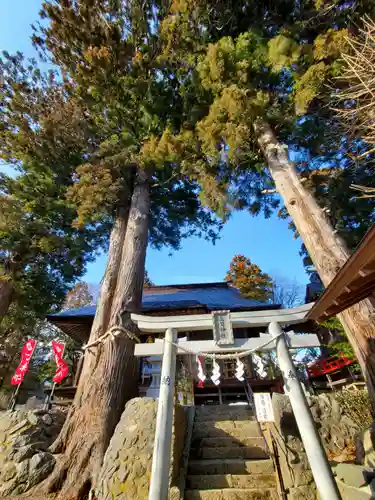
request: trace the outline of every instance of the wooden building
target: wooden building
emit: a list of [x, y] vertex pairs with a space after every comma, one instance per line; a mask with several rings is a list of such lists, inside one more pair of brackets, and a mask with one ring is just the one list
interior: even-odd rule
[[[247, 326], [246, 322], [238, 326], [233, 321], [233, 335], [235, 340], [255, 339], [267, 333], [267, 320], [263, 320], [266, 315], [277, 316], [285, 312], [286, 318], [285, 324], [291, 324], [295, 330], [308, 333], [310, 325], [304, 320], [299, 321], [311, 307], [304, 305], [295, 317], [292, 310], [281, 310], [280, 305], [247, 299], [241, 296], [238, 290], [226, 282], [211, 283], [162, 286], [155, 286], [144, 289], [141, 316], [156, 321], [169, 317], [196, 318], [205, 316], [209, 318], [218, 311], [228, 311], [233, 315], [249, 312], [256, 319]], [[211, 379], [212, 371], [212, 360], [205, 360], [204, 365], [206, 376], [205, 384], [199, 383], [197, 376], [197, 358], [188, 354], [180, 356], [177, 368], [177, 391], [185, 383], [185, 390], [191, 393], [191, 403], [199, 404], [208, 403], [212, 404], [231, 403], [239, 401], [248, 401], [250, 392], [282, 392], [283, 384], [281, 376], [270, 362], [269, 352], [261, 356], [261, 360], [249, 356], [243, 359], [245, 366], [245, 381], [238, 380], [235, 375], [236, 366], [233, 360], [220, 360], [220, 383], [216, 385]], [[81, 344], [88, 342], [95, 311], [94, 305], [78, 309], [70, 310], [48, 317], [49, 321], [59, 327], [62, 331]], [[155, 395], [153, 389], [158, 390], [158, 376], [160, 379], [161, 357], [155, 356], [141, 357], [139, 383], [139, 395]], [[212, 341], [212, 330], [202, 329], [183, 330], [178, 334], [179, 339], [189, 342]], [[139, 323], [141, 343], [156, 343], [160, 335], [151, 331], [147, 332], [147, 326], [143, 329]], [[186, 387], [191, 383], [190, 392]]]

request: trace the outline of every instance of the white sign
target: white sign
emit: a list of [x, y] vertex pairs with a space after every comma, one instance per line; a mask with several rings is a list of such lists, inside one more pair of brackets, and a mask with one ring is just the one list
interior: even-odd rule
[[272, 406], [271, 397], [270, 393], [253, 393], [254, 400], [256, 411], [257, 420], [260, 422], [272, 422], [275, 420]]
[[213, 311], [212, 314], [213, 330], [214, 340], [217, 345], [227, 345], [234, 344], [234, 339], [231, 321], [230, 315], [230, 311]]

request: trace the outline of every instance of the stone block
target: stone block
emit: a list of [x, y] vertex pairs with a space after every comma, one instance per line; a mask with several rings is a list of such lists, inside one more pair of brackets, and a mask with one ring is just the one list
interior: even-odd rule
[[230, 481], [231, 487], [239, 489], [260, 489], [266, 488], [270, 489], [276, 487], [276, 482], [275, 473], [270, 474], [259, 474], [237, 475], [230, 475]]
[[288, 496], [288, 500], [316, 500], [316, 490], [315, 486], [299, 486], [301, 487], [291, 488], [289, 491]]
[[234, 489], [224, 489], [222, 490], [187, 490], [185, 493], [185, 500], [275, 500], [278, 498], [275, 490], [270, 489], [261, 491], [261, 490], [252, 489], [248, 490]]
[[[102, 500], [110, 500], [117, 498], [124, 500], [132, 499], [147, 500], [150, 481], [157, 409], [158, 401], [150, 398], [136, 398], [128, 402], [113, 435], [105, 455], [98, 483], [98, 497]], [[170, 477], [171, 481], [176, 481], [180, 471], [180, 463], [184, 442], [186, 420], [184, 409], [178, 406], [174, 412], [174, 423], [172, 443]], [[173, 495], [178, 495], [175, 487]]]
[[30, 424], [34, 426], [37, 426], [41, 421], [41, 417], [38, 415], [32, 410], [30, 411], [29, 411], [27, 415], [27, 419]]
[[31, 458], [36, 452], [36, 450], [33, 445], [26, 445], [28, 446], [24, 446], [15, 449], [13, 454], [12, 455], [12, 459], [17, 462], [22, 462], [23, 460]]
[[45, 425], [49, 426], [53, 424], [53, 420], [51, 416], [52, 415], [46, 414], [42, 416], [42, 420]]
[[312, 474], [311, 470], [306, 468], [303, 464], [299, 464], [293, 468], [294, 486], [297, 487], [303, 486], [307, 486], [313, 483], [314, 483], [313, 475]]
[[374, 424], [368, 428], [360, 434], [359, 439], [362, 444], [363, 450], [363, 457], [361, 461], [364, 465], [368, 467], [375, 468], [375, 426]]
[[55, 460], [54, 456], [50, 453], [46, 452], [37, 452], [29, 461], [29, 474], [27, 484], [28, 489], [35, 485], [40, 483], [44, 479], [48, 476], [53, 469], [55, 464]]
[[276, 490], [268, 489], [263, 490], [257, 489], [244, 490], [240, 489], [224, 489], [223, 492], [223, 500], [277, 500], [278, 496]]
[[223, 494], [222, 490], [189, 490], [185, 491], [185, 500], [224, 500]]
[[6, 482], [12, 479], [16, 476], [17, 472], [17, 469], [14, 463], [10, 462], [11, 463], [6, 464], [6, 466], [2, 469], [0, 473], [1, 481], [5, 481]]
[[337, 485], [338, 485], [342, 500], [370, 500], [374, 498], [372, 494], [370, 486], [367, 486], [359, 488], [352, 487], [345, 483], [339, 479], [336, 479]]
[[245, 447], [262, 446], [264, 442], [264, 437], [237, 437], [229, 436], [227, 437], [219, 437], [209, 438], [193, 439], [192, 447], [210, 448], [223, 447]]
[[215, 459], [217, 460], [203, 460], [189, 461], [188, 473], [201, 475], [212, 474], [232, 474], [236, 475], [241, 474], [252, 474], [273, 473], [273, 465], [271, 460], [249, 460], [235, 459], [221, 460]]
[[0, 497], [6, 497], [6, 496], [14, 494], [15, 489], [17, 488], [17, 484], [14, 479], [12, 479], [10, 480], [1, 484], [0, 485]]
[[16, 464], [17, 473], [16, 482], [19, 483], [25, 483], [27, 480], [29, 476], [29, 460], [24, 460], [23, 462]]
[[188, 475], [186, 479], [186, 488], [194, 490], [211, 490], [227, 488], [232, 486], [231, 480], [231, 476], [228, 474], [214, 474], [212, 475]]
[[342, 481], [346, 484], [355, 488], [359, 488], [368, 484], [369, 480], [372, 481], [369, 477], [370, 471], [364, 467], [356, 464], [340, 463], [336, 468], [336, 475], [338, 479]]
[[262, 446], [244, 447], [215, 447], [207, 448], [191, 449], [191, 456], [193, 457], [207, 459], [221, 459], [219, 458], [228, 459], [234, 458], [253, 459], [261, 459], [269, 457], [269, 453], [264, 442]]

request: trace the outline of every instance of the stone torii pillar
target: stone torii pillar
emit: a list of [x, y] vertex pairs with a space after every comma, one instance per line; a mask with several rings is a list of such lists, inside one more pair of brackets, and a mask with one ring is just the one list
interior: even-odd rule
[[268, 329], [270, 334], [276, 339], [276, 352], [278, 361], [285, 384], [284, 389], [290, 400], [294, 415], [310, 465], [316, 485], [322, 500], [342, 500], [331, 469], [326, 454], [316, 427], [303, 389], [291, 357], [285, 337], [278, 322], [271, 322]]
[[174, 344], [177, 340], [177, 331], [168, 327], [164, 341], [162, 367], [156, 426], [149, 495], [149, 500], [167, 500], [169, 487], [169, 474], [173, 420], [174, 396], [177, 348]]

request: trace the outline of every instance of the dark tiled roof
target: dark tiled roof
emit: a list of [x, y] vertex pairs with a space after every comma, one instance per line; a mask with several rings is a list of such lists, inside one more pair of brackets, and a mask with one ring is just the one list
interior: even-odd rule
[[[151, 287], [144, 290], [142, 302], [142, 311], [155, 311], [197, 308], [205, 308], [209, 311], [222, 309], [239, 310], [278, 308], [279, 306], [266, 302], [248, 299], [241, 296], [238, 290], [225, 283], [208, 283], [192, 285], [181, 285], [159, 286]], [[88, 306], [82, 308], [61, 312], [53, 316], [49, 316], [50, 319], [56, 318], [94, 316], [95, 312], [95, 306]]]

